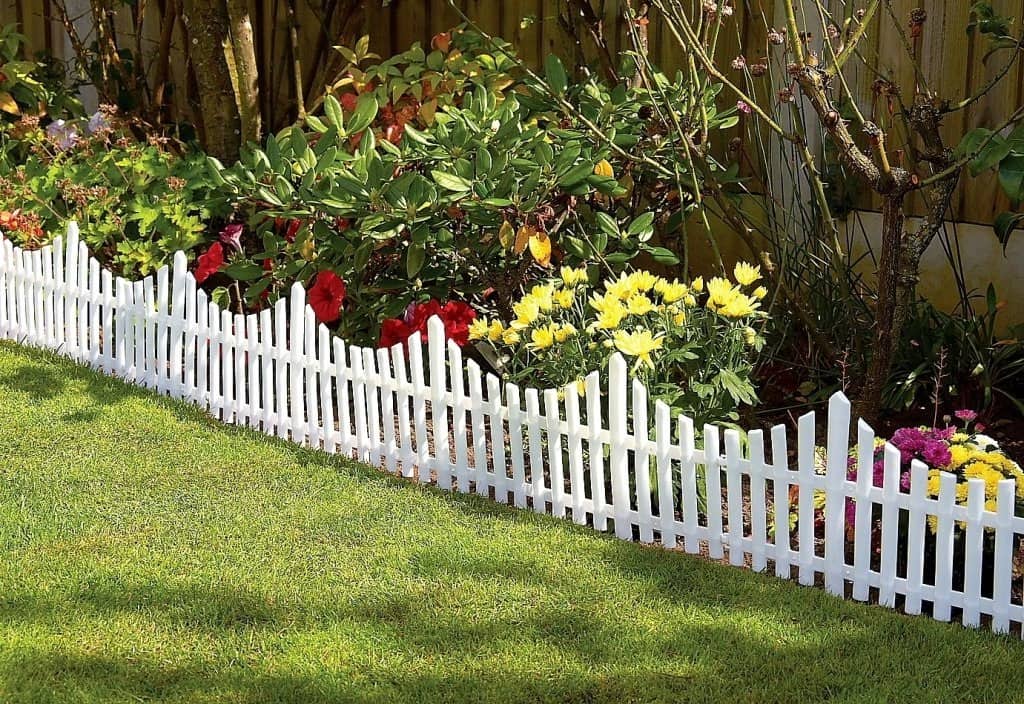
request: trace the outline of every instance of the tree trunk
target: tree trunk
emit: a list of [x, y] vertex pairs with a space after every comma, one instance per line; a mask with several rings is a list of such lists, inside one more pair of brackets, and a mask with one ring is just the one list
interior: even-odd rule
[[194, 68], [204, 126], [203, 147], [210, 154], [224, 161], [234, 161], [238, 156], [241, 139], [241, 121], [232, 83], [225, 47], [229, 42], [229, 21], [225, 0], [183, 0], [183, 17], [187, 26], [191, 43], [187, 47], [189, 58]]
[[261, 138], [261, 119], [258, 86], [259, 82], [258, 67], [254, 44], [254, 35], [249, 13], [247, 0], [227, 0], [227, 9], [230, 26], [230, 33], [236, 80], [235, 88], [237, 95], [241, 126], [241, 135], [244, 142], [259, 142]]

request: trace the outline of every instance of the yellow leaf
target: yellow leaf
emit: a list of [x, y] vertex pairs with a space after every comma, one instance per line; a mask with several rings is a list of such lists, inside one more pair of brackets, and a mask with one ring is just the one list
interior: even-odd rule
[[536, 262], [545, 267], [549, 266], [551, 261], [552, 247], [551, 241], [546, 232], [538, 232], [529, 238], [529, 245], [530, 251]]
[[531, 239], [536, 234], [536, 230], [532, 227], [528, 225], [523, 225], [517, 232], [513, 248], [514, 254], [519, 254], [523, 253]]
[[10, 94], [6, 92], [0, 92], [0, 110], [13, 115], [20, 115], [20, 108]]
[[515, 240], [515, 233], [511, 224], [507, 221], [503, 221], [498, 234], [500, 244], [505, 249], [509, 249], [513, 244]]
[[614, 178], [614, 171], [610, 163], [607, 159], [603, 159], [595, 165], [594, 174], [600, 176], [608, 178]]
[[419, 113], [425, 124], [432, 125], [434, 121], [436, 111], [438, 104], [436, 99], [431, 99], [420, 106]]

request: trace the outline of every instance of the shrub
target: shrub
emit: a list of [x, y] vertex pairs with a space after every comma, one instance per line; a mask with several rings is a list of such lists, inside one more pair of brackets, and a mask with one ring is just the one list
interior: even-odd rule
[[757, 395], [751, 377], [755, 356], [764, 343], [760, 329], [768, 317], [759, 308], [764, 289], [755, 285], [761, 274], [756, 267], [740, 263], [734, 273], [737, 282], [717, 277], [705, 283], [699, 278], [689, 285], [638, 270], [604, 282], [599, 290], [591, 287], [587, 270], [563, 267], [560, 278], [535, 286], [514, 305], [515, 316], [507, 325], [498, 320], [477, 319], [470, 329], [470, 338], [491, 345], [507, 378], [534, 386], [559, 387], [576, 382], [582, 391], [582, 375], [606, 367], [607, 358], [617, 350], [632, 363], [632, 372], [647, 384], [652, 396], [693, 417], [697, 423], [737, 421], [739, 405], [756, 403]]

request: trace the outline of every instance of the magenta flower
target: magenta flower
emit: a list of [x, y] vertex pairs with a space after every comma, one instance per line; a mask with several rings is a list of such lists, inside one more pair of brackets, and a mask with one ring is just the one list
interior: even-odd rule
[[749, 104], [744, 101], [739, 100], [736, 105], [737, 109], [742, 113], [747, 115], [751, 114], [752, 110]]
[[978, 415], [975, 411], [968, 409], [961, 409], [954, 412], [956, 418], [966, 423], [970, 423], [977, 419]]
[[240, 252], [242, 251], [241, 242], [241, 235], [243, 231], [243, 225], [239, 223], [228, 223], [222, 230], [219, 236], [220, 242], [226, 245], [230, 245]]

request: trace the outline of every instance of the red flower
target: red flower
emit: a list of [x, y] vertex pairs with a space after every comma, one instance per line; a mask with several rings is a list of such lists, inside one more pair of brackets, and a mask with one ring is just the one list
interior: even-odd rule
[[449, 301], [443, 307], [441, 316], [445, 326], [445, 333], [447, 338], [455, 341], [460, 347], [465, 345], [468, 341], [469, 325], [474, 321], [476, 314], [474, 310], [464, 302], [456, 301]]
[[335, 219], [335, 225], [339, 232], [345, 232], [350, 228], [351, 224], [349, 219], [344, 217], [339, 217]]
[[197, 266], [194, 275], [196, 282], [200, 284], [207, 280], [209, 277], [218, 272], [224, 263], [224, 255], [223, 248], [220, 242], [215, 242], [206, 252], [198, 257], [197, 262]]
[[341, 309], [346, 297], [346, 286], [344, 281], [334, 273], [330, 271], [321, 271], [316, 277], [314, 284], [308, 293], [308, 300], [318, 320], [323, 323], [330, 323], [336, 321], [341, 316]]
[[358, 100], [358, 96], [353, 93], [346, 93], [341, 96], [340, 103], [344, 111], [349, 112], [353, 112], [356, 108]]
[[379, 346], [389, 348], [396, 344], [406, 344], [409, 336], [414, 332], [402, 319], [395, 318], [384, 320], [382, 324]]
[[302, 224], [302, 220], [294, 219], [289, 222], [286, 232], [284, 236], [286, 241], [289, 243], [295, 243], [296, 235]]
[[432, 316], [442, 316], [442, 307], [438, 301], [432, 299], [424, 303], [418, 303], [412, 304], [406, 309], [405, 316], [405, 321], [410, 328], [410, 332], [415, 331], [420, 333], [423, 342], [428, 342], [428, 321]]

